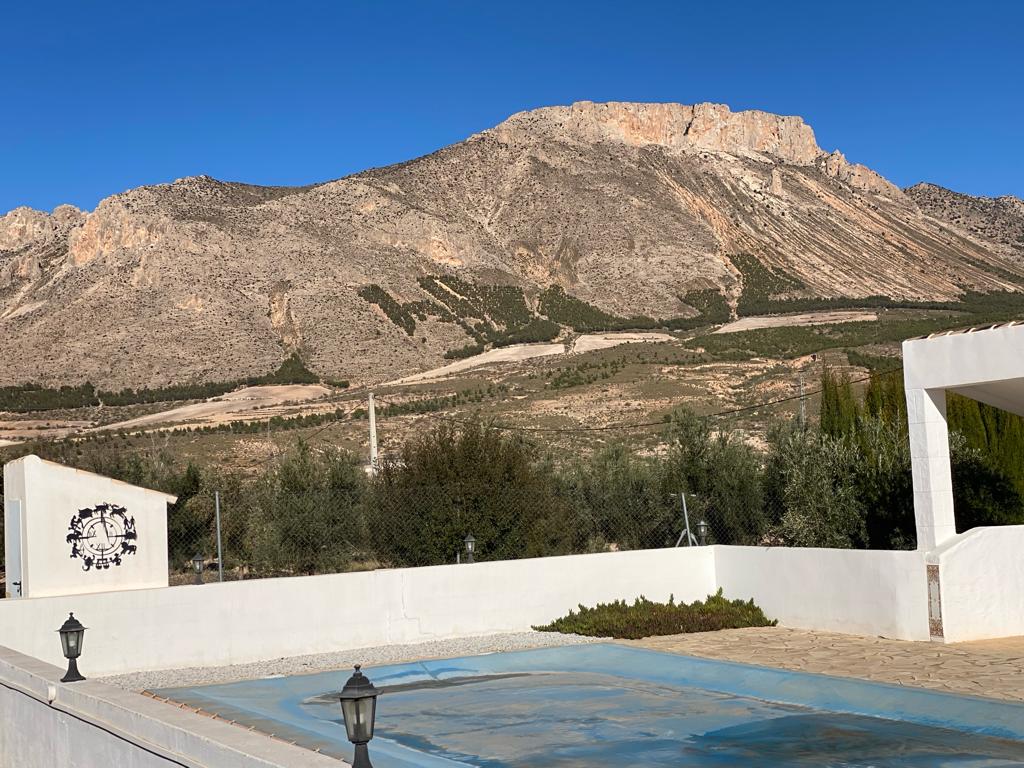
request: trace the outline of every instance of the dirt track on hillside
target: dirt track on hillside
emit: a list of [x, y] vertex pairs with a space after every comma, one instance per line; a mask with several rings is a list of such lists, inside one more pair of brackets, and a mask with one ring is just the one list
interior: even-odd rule
[[289, 402], [314, 400], [323, 397], [332, 391], [323, 385], [280, 385], [248, 387], [208, 400], [96, 428], [89, 431], [104, 431], [142, 428], [157, 425], [201, 422], [205, 424], [217, 424], [234, 420], [244, 414], [255, 416], [252, 412], [258, 411]]
[[782, 315], [775, 315], [748, 317], [742, 318], [722, 326], [714, 332], [718, 334], [745, 331], [766, 328], [806, 325], [813, 325], [877, 320], [877, 313], [859, 310], [847, 311], [824, 311]]
[[576, 338], [569, 350], [563, 343], [522, 344], [494, 349], [441, 367], [388, 382], [384, 386], [411, 384], [435, 380], [454, 374], [488, 365], [493, 363], [516, 362], [538, 357], [572, 353], [581, 353], [608, 348], [627, 343], [669, 341], [675, 337], [664, 333], [624, 332], [622, 333], [607, 333], [585, 334]]

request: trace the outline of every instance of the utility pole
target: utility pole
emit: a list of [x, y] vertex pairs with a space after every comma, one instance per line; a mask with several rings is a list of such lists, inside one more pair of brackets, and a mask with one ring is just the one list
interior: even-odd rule
[[370, 392], [368, 402], [370, 454], [370, 471], [372, 475], [376, 475], [378, 463], [378, 450], [376, 426], [375, 405], [374, 393]]
[[806, 412], [804, 390], [804, 381], [802, 372], [798, 373], [799, 391], [799, 419], [801, 428], [806, 428]]

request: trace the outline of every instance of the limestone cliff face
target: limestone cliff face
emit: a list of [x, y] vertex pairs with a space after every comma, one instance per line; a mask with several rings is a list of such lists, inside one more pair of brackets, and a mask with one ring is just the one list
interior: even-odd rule
[[578, 102], [568, 107], [550, 107], [517, 114], [490, 131], [504, 141], [514, 141], [523, 134], [590, 143], [602, 141], [614, 141], [638, 147], [652, 145], [683, 151], [709, 151], [742, 156], [763, 157], [795, 165], [818, 165], [825, 173], [855, 187], [881, 194], [900, 195], [900, 189], [864, 165], [850, 164], [841, 152], [826, 153], [817, 144], [813, 130], [799, 116], [783, 116], [756, 110], [733, 112], [726, 105], [709, 103], [690, 105], [666, 103], [655, 104]]
[[79, 209], [69, 205], [60, 205], [51, 214], [25, 207], [16, 208], [0, 218], [0, 251], [18, 251], [24, 248], [33, 247], [37, 248], [67, 235], [70, 230], [81, 224], [85, 216]]
[[269, 304], [269, 314], [271, 325], [280, 338], [285, 347], [290, 350], [299, 350], [302, 345], [301, 331], [292, 313], [289, 301], [288, 290], [290, 286], [286, 281], [282, 281], [275, 285], [271, 293]]
[[760, 153], [791, 163], [810, 164], [822, 154], [816, 143], [812, 129], [799, 117], [777, 115], [759, 111], [732, 112], [726, 105], [705, 103], [695, 105], [579, 102], [567, 107], [550, 107], [517, 114], [491, 131], [500, 137], [507, 137], [518, 132], [564, 138], [582, 142], [615, 141], [635, 146], [656, 145], [674, 149], [699, 149], [733, 153]]
[[270, 371], [299, 346], [312, 368], [328, 376], [356, 381], [390, 378], [439, 364], [445, 351], [470, 341], [459, 326], [425, 319], [410, 337], [357, 294], [364, 285], [378, 283], [400, 301], [427, 300], [415, 278], [447, 271], [481, 283], [517, 284], [531, 294], [553, 283], [614, 314], [671, 317], [693, 312], [681, 299], [690, 289], [714, 287], [733, 300], [740, 289], [731, 256], [748, 253], [801, 279], [807, 296], [888, 296], [912, 299], [952, 299], [965, 291], [1016, 288], [1024, 256], [1024, 235], [1013, 229], [1021, 218], [1013, 202], [983, 204], [915, 187], [905, 194], [870, 169], [818, 148], [813, 131], [801, 118], [754, 111], [733, 112], [723, 105], [584, 103], [519, 113], [493, 128], [417, 160], [307, 187], [259, 187], [196, 176], [114, 195], [87, 215], [67, 205], [49, 214], [20, 207], [0, 218], [0, 383], [90, 381], [109, 388], [243, 377]]
[[73, 264], [80, 266], [96, 259], [107, 259], [120, 250], [144, 249], [157, 245], [166, 227], [166, 218], [160, 215], [145, 215], [138, 211], [134, 211], [125, 196], [118, 196], [103, 201], [94, 213], [87, 216], [83, 224], [72, 232], [69, 239], [69, 255]]
[[843, 154], [837, 150], [819, 158], [819, 167], [826, 174], [848, 184], [852, 187], [891, 197], [903, 196], [902, 190], [880, 175], [863, 165], [849, 163]]
[[63, 258], [69, 236], [85, 221], [85, 214], [73, 206], [61, 204], [50, 214], [25, 207], [17, 208], [0, 218], [0, 292], [13, 295], [41, 277]]

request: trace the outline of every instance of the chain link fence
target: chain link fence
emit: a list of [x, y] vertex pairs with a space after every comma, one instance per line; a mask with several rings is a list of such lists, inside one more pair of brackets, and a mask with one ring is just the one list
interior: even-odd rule
[[383, 568], [453, 564], [466, 559], [466, 537], [475, 539], [474, 560], [481, 561], [711, 544], [771, 544], [777, 515], [758, 504], [733, 503], [716, 506], [712, 500], [677, 492], [654, 493], [625, 488], [614, 499], [597, 498], [574, 486], [499, 488], [459, 482], [422, 486], [369, 480], [358, 488], [328, 488], [292, 493], [283, 488], [202, 493], [171, 509], [169, 520], [171, 583], [306, 575]]
[[[914, 548], [916, 541], [909, 451], [903, 432], [883, 424], [854, 438], [832, 437], [796, 424], [774, 432], [761, 444], [739, 429], [710, 429], [706, 421], [692, 417], [667, 424], [660, 448], [620, 439], [571, 454], [563, 443], [550, 443], [479, 423], [450, 427], [441, 422], [404, 441], [369, 474], [356, 455], [329, 444], [295, 441], [258, 465], [234, 469], [189, 466], [160, 455], [127, 465], [120, 478], [175, 494], [180, 499], [168, 511], [170, 583], [291, 576], [456, 563], [464, 556], [466, 536], [476, 539], [475, 560], [497, 560], [712, 544], [892, 549]], [[1019, 522], [1024, 506], [1021, 495], [970, 452], [952, 461], [957, 522], [965, 527]]]

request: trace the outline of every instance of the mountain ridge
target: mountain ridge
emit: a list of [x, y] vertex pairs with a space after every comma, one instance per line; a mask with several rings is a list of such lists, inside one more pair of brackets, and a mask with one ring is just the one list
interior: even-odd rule
[[[692, 317], [699, 311], [685, 300], [695, 291], [716, 291], [734, 307], [747, 279], [737, 264], [749, 256], [781, 279], [779, 298], [888, 296], [897, 299], [950, 301], [967, 291], [1019, 290], [1024, 283], [1024, 240], [1018, 245], [1014, 204], [970, 214], [974, 198], [897, 188], [877, 173], [820, 148], [803, 118], [710, 105], [580, 103], [519, 113], [483, 132], [419, 158], [303, 187], [265, 187], [198, 176], [128, 190], [102, 200], [91, 213], [60, 205], [51, 215], [20, 207], [0, 218], [0, 346], [10, 361], [0, 383], [92, 381], [107, 388], [235, 379], [268, 372], [296, 349], [322, 375], [359, 381], [383, 380], [434, 366], [451, 350], [480, 341], [468, 316], [449, 320], [421, 280], [447, 273], [481, 286], [512, 286], [535, 313], [539, 296], [552, 285], [611, 316]], [[360, 292], [373, 284], [418, 317], [410, 334]]]

